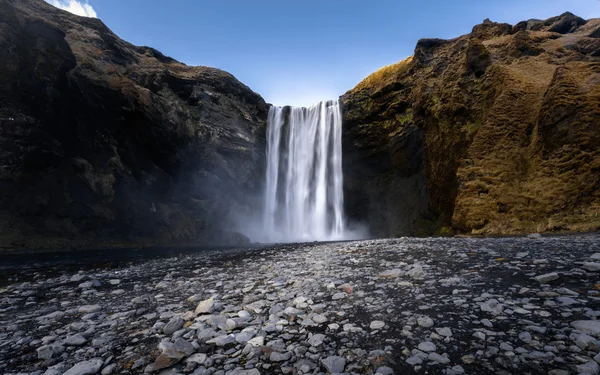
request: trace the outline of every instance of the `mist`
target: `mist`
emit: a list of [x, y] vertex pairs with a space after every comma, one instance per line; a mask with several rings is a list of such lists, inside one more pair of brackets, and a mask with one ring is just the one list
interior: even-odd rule
[[246, 204], [231, 211], [231, 221], [235, 229], [249, 238], [252, 242], [277, 243], [348, 240], [368, 238], [367, 228], [359, 223], [348, 225], [344, 211], [342, 159], [342, 116], [340, 102], [335, 101], [322, 101], [309, 107], [271, 106], [268, 116], [263, 178], [258, 189], [246, 193]]

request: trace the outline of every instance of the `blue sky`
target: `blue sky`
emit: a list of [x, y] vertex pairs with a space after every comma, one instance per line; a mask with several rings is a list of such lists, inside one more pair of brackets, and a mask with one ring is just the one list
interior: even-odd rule
[[585, 18], [600, 18], [600, 0], [466, 0], [456, 1], [424, 0], [414, 1], [392, 0], [173, 0], [168, 2], [148, 0], [46, 0], [81, 15], [96, 16], [121, 37], [135, 44], [151, 46], [176, 59], [190, 65], [206, 65], [229, 71], [272, 104], [308, 105], [323, 99], [334, 99], [353, 87], [365, 77], [380, 67], [397, 62], [411, 55], [418, 39], [426, 37], [451, 38], [470, 32], [473, 26], [488, 18], [494, 21], [514, 24], [519, 21], [534, 18], [543, 19], [569, 11]]

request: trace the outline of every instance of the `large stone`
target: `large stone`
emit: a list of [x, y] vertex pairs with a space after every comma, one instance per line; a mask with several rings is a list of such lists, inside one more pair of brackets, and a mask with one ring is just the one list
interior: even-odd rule
[[163, 328], [163, 333], [166, 335], [170, 335], [181, 328], [184, 324], [184, 320], [179, 316], [175, 316], [170, 319], [170, 320]]
[[185, 356], [188, 356], [194, 353], [195, 349], [193, 345], [188, 341], [180, 337], [180, 338], [177, 339], [173, 345], [173, 348], [180, 353], [181, 353]]
[[214, 344], [220, 347], [235, 343], [236, 341], [236, 337], [233, 333], [228, 335], [223, 335], [207, 341], [208, 344]]
[[452, 337], [453, 335], [451, 328], [447, 327], [442, 327], [444, 328], [436, 328], [436, 333], [441, 336], [446, 337]]
[[197, 353], [185, 358], [184, 362], [187, 363], [192, 363], [196, 365], [201, 365], [205, 363], [208, 357], [205, 353]]
[[436, 351], [436, 346], [434, 343], [427, 341], [428, 342], [423, 342], [418, 345], [418, 349], [424, 352], [432, 352]]
[[193, 345], [182, 338], [178, 338], [176, 342], [174, 343], [167, 341], [159, 342], [158, 348], [162, 353], [156, 358], [154, 362], [146, 367], [144, 371], [147, 373], [158, 371], [172, 366], [180, 361], [185, 357], [193, 353], [194, 349]]
[[600, 366], [597, 362], [593, 361], [587, 361], [589, 362], [579, 365], [576, 366], [578, 373], [582, 374], [595, 375], [599, 374], [600, 372]]
[[596, 320], [581, 320], [577, 321], [571, 322], [571, 326], [575, 329], [579, 331], [593, 336], [600, 337], [600, 321]]
[[332, 296], [332, 300], [338, 300], [342, 299], [346, 297], [346, 293], [344, 292], [339, 292], [341, 293], [336, 293]]
[[491, 299], [479, 304], [482, 311], [487, 312], [488, 312], [494, 315], [498, 315], [502, 313], [504, 309], [503, 305], [497, 300], [495, 299]]
[[440, 364], [446, 364], [450, 363], [450, 359], [441, 355], [437, 353], [429, 353], [428, 356], [428, 360], [431, 360], [436, 362]]
[[64, 352], [64, 347], [60, 345], [56, 344], [48, 344], [50, 345], [45, 345], [37, 349], [37, 355], [39, 359], [49, 359], [60, 354]]
[[96, 358], [86, 361], [80, 362], [75, 365], [65, 372], [63, 375], [90, 375], [97, 374], [100, 370], [104, 362], [101, 358]]
[[551, 281], [557, 280], [559, 277], [558, 273], [554, 272], [550, 273], [541, 275], [535, 276], [535, 280], [539, 282], [540, 283], [547, 283]]
[[434, 324], [434, 320], [427, 316], [422, 316], [417, 318], [417, 322], [419, 326], [425, 328], [429, 328], [433, 326]]
[[346, 359], [342, 357], [336, 356], [330, 356], [320, 361], [329, 373], [343, 373], [345, 368], [346, 363]]
[[244, 370], [240, 368], [237, 368], [233, 370], [227, 372], [226, 375], [261, 375], [260, 371], [258, 369], [254, 369]]
[[393, 269], [382, 272], [379, 276], [381, 277], [388, 278], [396, 278], [405, 275], [406, 272], [400, 269]]
[[78, 308], [78, 312], [84, 314], [92, 313], [100, 311], [103, 308], [99, 305], [83, 305]]
[[600, 271], [600, 263], [596, 262], [585, 262], [583, 266], [581, 267], [589, 271]]
[[203, 301], [199, 303], [195, 310], [196, 314], [209, 314], [213, 312], [215, 308], [215, 301], [212, 297], [208, 299]]
[[248, 344], [257, 347], [259, 347], [264, 345], [264, 337], [262, 336], [258, 336], [253, 338], [247, 342]]
[[311, 346], [316, 347], [318, 347], [322, 345], [324, 340], [326, 336], [323, 334], [314, 334], [313, 336], [309, 338], [308, 342]]
[[286, 353], [272, 352], [270, 355], [269, 360], [272, 362], [282, 362], [287, 361], [292, 357], [292, 353], [288, 352]]
[[70, 336], [65, 339], [64, 344], [70, 346], [80, 346], [86, 343], [87, 339], [80, 334], [76, 334], [71, 336]]
[[419, 278], [423, 277], [424, 273], [423, 267], [419, 264], [415, 264], [412, 269], [411, 269], [405, 274], [408, 276], [412, 278]]
[[408, 358], [404, 361], [408, 364], [414, 366], [422, 364], [423, 360], [418, 356], [412, 356]]

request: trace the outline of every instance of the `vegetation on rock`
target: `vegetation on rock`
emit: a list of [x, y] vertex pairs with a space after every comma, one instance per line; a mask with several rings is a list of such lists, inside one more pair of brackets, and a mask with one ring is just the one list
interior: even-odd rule
[[[447, 231], [481, 234], [512, 234], [526, 232], [572, 231], [592, 231], [600, 229], [600, 38], [600, 19], [586, 20], [568, 13], [543, 21], [531, 20], [513, 26], [486, 21], [474, 28], [472, 33], [452, 40], [426, 39], [419, 41], [413, 57], [378, 71], [343, 96], [345, 128], [344, 136], [345, 176], [349, 184], [346, 190], [349, 212], [355, 220], [366, 219], [378, 235], [420, 234]], [[358, 210], [352, 207], [359, 195], [366, 200]]]

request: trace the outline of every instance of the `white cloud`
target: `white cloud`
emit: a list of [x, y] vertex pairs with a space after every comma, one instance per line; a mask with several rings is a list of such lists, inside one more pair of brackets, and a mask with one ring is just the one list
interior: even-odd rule
[[97, 18], [97, 14], [93, 7], [89, 4], [87, 0], [45, 0], [50, 4], [56, 7], [77, 15], [87, 17]]

